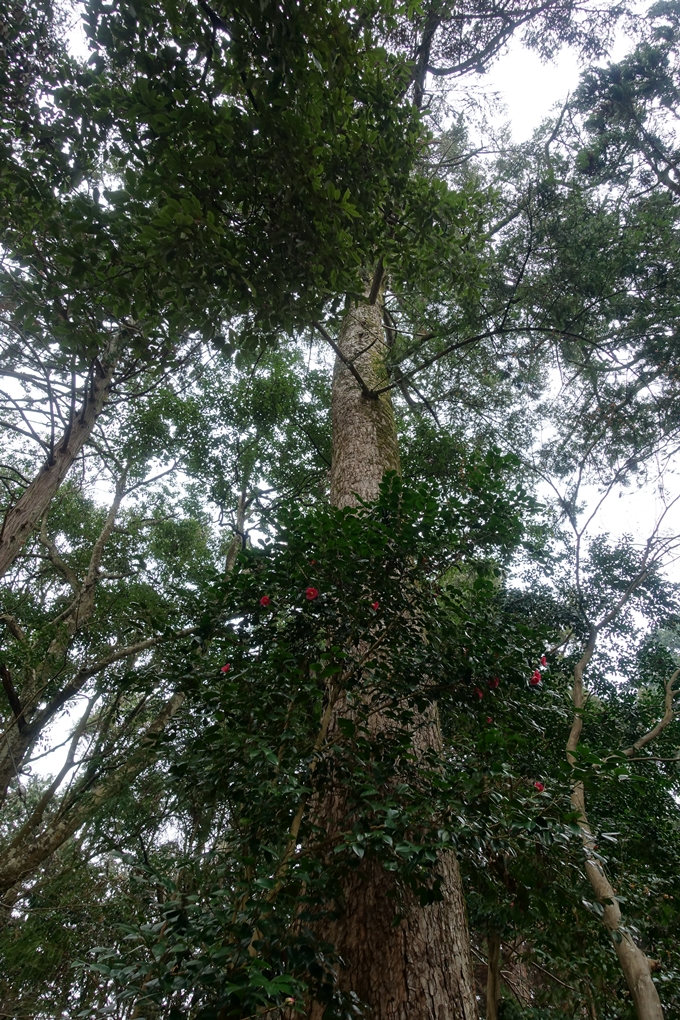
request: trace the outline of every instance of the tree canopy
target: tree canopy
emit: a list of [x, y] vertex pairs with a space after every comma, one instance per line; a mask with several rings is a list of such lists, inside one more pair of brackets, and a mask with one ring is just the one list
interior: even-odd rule
[[[499, 4], [287, 2], [89, 1], [74, 9], [44, 0], [20, 0], [0, 14], [0, 424], [4, 439], [0, 468], [0, 725], [0, 988], [5, 1016], [188, 1020], [391, 1018], [415, 1011], [391, 974], [369, 1002], [360, 973], [380, 974], [380, 947], [352, 931], [353, 903], [368, 901], [387, 948], [397, 931], [412, 959], [425, 960], [428, 938], [456, 960], [431, 966], [461, 991], [445, 1020], [546, 1020], [566, 1016], [656, 1020], [680, 1009], [678, 814], [680, 658], [676, 507], [679, 154], [676, 135], [678, 10], [664, 2], [640, 17], [616, 4]], [[477, 144], [473, 94], [483, 72], [514, 37], [546, 58], [571, 45], [585, 65], [579, 88], [527, 143]], [[649, 528], [617, 530], [613, 503], [648, 492]], [[340, 501], [333, 495], [340, 449], [367, 488]], [[606, 64], [609, 42], [625, 16], [630, 55]], [[422, 1020], [442, 1020], [434, 992]]]

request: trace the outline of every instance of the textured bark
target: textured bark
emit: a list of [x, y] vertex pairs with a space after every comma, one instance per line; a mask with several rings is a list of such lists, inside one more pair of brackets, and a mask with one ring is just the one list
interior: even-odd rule
[[73, 420], [39, 472], [16, 503], [7, 513], [0, 532], [0, 577], [6, 573], [39, 523], [73, 463], [91, 434], [108, 396], [116, 360], [111, 357], [104, 366], [98, 364], [94, 370], [90, 388], [80, 412]]
[[488, 954], [486, 996], [486, 1020], [498, 1020], [498, 1012], [501, 991], [500, 982], [500, 974], [501, 942], [499, 932], [490, 932], [488, 936]]
[[380, 483], [386, 471], [399, 471], [399, 452], [392, 404], [389, 391], [376, 398], [364, 395], [346, 362], [351, 362], [360, 375], [369, 391], [384, 385], [387, 381], [384, 359], [386, 348], [381, 312], [378, 304], [362, 304], [346, 313], [339, 339], [339, 348], [345, 362], [337, 357], [334, 371], [332, 395], [332, 420], [333, 442], [331, 477], [331, 503], [340, 507], [356, 505], [356, 497], [370, 501], [377, 497]]
[[[409, 890], [400, 887], [394, 875], [374, 859], [364, 859], [345, 881], [335, 919], [323, 921], [317, 928], [320, 936], [334, 945], [343, 963], [336, 979], [341, 990], [355, 993], [367, 1007], [371, 1020], [476, 1020], [477, 1010], [463, 889], [455, 854], [449, 853], [441, 856], [437, 870], [442, 879], [442, 902], [423, 907]], [[350, 360], [369, 391], [385, 384], [384, 354], [386, 349], [379, 305], [366, 303], [348, 312], [340, 336], [340, 351], [333, 377], [333, 459], [331, 475], [331, 499], [338, 507], [355, 506], [358, 499], [375, 499], [385, 471], [399, 471], [398, 445], [391, 401], [388, 392], [377, 399], [366, 395], [345, 362]], [[331, 838], [344, 829], [348, 802], [342, 787], [331, 780], [312, 811], [315, 821]], [[416, 754], [441, 747], [441, 735], [435, 706], [423, 714], [414, 713], [411, 737]], [[377, 741], [396, 724], [382, 710], [364, 702], [370, 735]], [[342, 695], [337, 700], [328, 729], [329, 742], [339, 737], [338, 720], [355, 714]], [[320, 1020], [324, 1007], [314, 1002], [309, 1010], [309, 1020]]]
[[[573, 786], [571, 797], [572, 805], [579, 818], [579, 824], [586, 856], [586, 873], [597, 902], [603, 906], [602, 922], [609, 931], [629, 990], [632, 996], [638, 1020], [663, 1020], [663, 1012], [658, 993], [651, 976], [652, 963], [641, 948], [637, 946], [629, 932], [622, 925], [622, 915], [615, 891], [599, 862], [595, 843], [586, 812], [584, 783], [578, 780]], [[594, 651], [598, 633], [593, 627], [583, 655], [575, 667], [572, 694], [575, 712], [566, 748], [568, 761], [572, 766], [576, 764], [576, 752], [582, 731], [584, 700], [583, 675]]]
[[[342, 900], [335, 905], [339, 917], [322, 925], [321, 937], [333, 944], [344, 964], [338, 975], [338, 985], [344, 992], [353, 992], [369, 1007], [372, 1020], [476, 1020], [477, 1010], [465, 904], [460, 874], [454, 853], [442, 855], [436, 868], [442, 880], [442, 901], [423, 907], [409, 890], [399, 887], [393, 873], [385, 870], [377, 859], [364, 860], [344, 883]], [[346, 797], [341, 785], [326, 790], [315, 820], [331, 837], [345, 828]], [[411, 737], [415, 754], [442, 747], [436, 707], [423, 714], [414, 713]], [[368, 716], [368, 733], [376, 741], [396, 725], [379, 709]], [[356, 717], [341, 696], [328, 729], [329, 742], [339, 738], [338, 719]], [[323, 1009], [316, 1003], [310, 1011], [310, 1020], [321, 1020]]]

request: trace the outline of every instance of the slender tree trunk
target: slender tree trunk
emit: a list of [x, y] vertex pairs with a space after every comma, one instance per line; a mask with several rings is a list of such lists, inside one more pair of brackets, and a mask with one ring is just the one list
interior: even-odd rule
[[592, 993], [589, 987], [586, 987], [586, 1005], [588, 1010], [588, 1014], [591, 1020], [598, 1020], [597, 1016], [597, 1012], [593, 998]]
[[[42, 521], [41, 542], [47, 547], [50, 559], [60, 572], [68, 578], [75, 599], [64, 617], [48, 647], [47, 654], [39, 667], [29, 669], [19, 692], [13, 691], [13, 680], [6, 666], [0, 664], [0, 672], [14, 715], [14, 724], [4, 732], [4, 740], [0, 741], [0, 805], [4, 802], [10, 784], [23, 765], [24, 759], [54, 715], [69, 698], [76, 695], [86, 676], [79, 685], [70, 678], [66, 657], [68, 649], [74, 637], [85, 628], [95, 608], [95, 599], [103, 553], [113, 530], [119, 509], [124, 496], [127, 471], [124, 471], [116, 486], [116, 494], [102, 530], [94, 544], [86, 574], [82, 582], [62, 559], [53, 541], [48, 537], [46, 517]], [[55, 674], [63, 676], [63, 685], [60, 692], [52, 695], [43, 708], [39, 707], [40, 695]], [[22, 632], [18, 631], [18, 635], [28, 651], [28, 644]]]
[[75, 415], [58, 443], [37, 475], [29, 485], [15, 505], [8, 510], [0, 531], [0, 578], [4, 575], [11, 566], [27, 540], [35, 530], [73, 463], [91, 434], [108, 396], [116, 360], [110, 356], [105, 365], [96, 364], [92, 374], [91, 384], [79, 414]]
[[161, 734], [184, 703], [185, 696], [182, 692], [172, 695], [149, 724], [125, 763], [96, 785], [89, 783], [86, 777], [76, 783], [53, 818], [36, 833], [33, 826], [39, 826], [42, 820], [41, 810], [36, 811], [19, 830], [7, 847], [0, 854], [0, 898], [23, 880], [31, 876], [114, 794], [132, 782], [154, 757], [155, 739]]
[[[573, 785], [571, 797], [572, 805], [579, 818], [579, 824], [586, 856], [586, 873], [596, 899], [603, 907], [602, 921], [611, 934], [614, 947], [630, 992], [632, 996], [638, 1020], [663, 1020], [663, 1012], [657, 990], [651, 976], [651, 962], [642, 949], [637, 946], [627, 929], [623, 928], [621, 911], [615, 892], [598, 859], [595, 843], [586, 812], [584, 783], [577, 780]], [[584, 702], [583, 673], [593, 654], [598, 634], [597, 630], [593, 629], [583, 655], [574, 669], [573, 698], [575, 713], [566, 748], [568, 761], [573, 767], [576, 763], [576, 752], [582, 731]]]
[[499, 932], [489, 932], [488, 939], [488, 952], [486, 998], [486, 1020], [498, 1020], [498, 1012], [501, 992], [500, 981], [500, 974], [501, 942]]
[[225, 563], [225, 574], [229, 575], [233, 571], [238, 553], [244, 548], [245, 536], [245, 528], [247, 505], [247, 477], [243, 482], [237, 507], [234, 533], [230, 544], [227, 551]]
[[[322, 937], [333, 943], [343, 962], [337, 981], [343, 992], [356, 994], [369, 1009], [371, 1020], [476, 1020], [477, 1012], [465, 905], [461, 879], [455, 855], [451, 852], [442, 856], [437, 869], [442, 879], [443, 901], [423, 907], [409, 890], [399, 889], [393, 873], [386, 871], [376, 859], [364, 859], [344, 884], [336, 919], [320, 924]], [[339, 507], [354, 506], [358, 499], [375, 499], [385, 471], [399, 471], [399, 455], [393, 410], [389, 394], [374, 398], [365, 393], [386, 384], [384, 357], [386, 350], [380, 305], [364, 303], [347, 313], [339, 339], [341, 356], [335, 364], [332, 399], [333, 457], [331, 476], [331, 500]], [[422, 714], [414, 713], [411, 742], [416, 753], [441, 746], [441, 734], [435, 707]], [[330, 789], [315, 810], [315, 821], [330, 834], [342, 828], [346, 802], [342, 789]], [[396, 725], [380, 710], [369, 712], [369, 732], [376, 738]], [[344, 699], [340, 696], [329, 729], [329, 739], [338, 729], [338, 719], [349, 714]], [[310, 1020], [320, 1020], [324, 1008], [316, 1002], [310, 1008]], [[363, 391], [346, 362], [351, 361], [367, 387]]]

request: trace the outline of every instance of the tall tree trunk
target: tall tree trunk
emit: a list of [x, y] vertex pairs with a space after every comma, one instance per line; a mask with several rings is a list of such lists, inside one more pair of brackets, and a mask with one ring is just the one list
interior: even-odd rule
[[88, 390], [79, 413], [74, 413], [61, 439], [15, 505], [8, 510], [0, 531], [0, 578], [5, 574], [19, 554], [24, 544], [35, 530], [73, 463], [91, 434], [108, 396], [115, 366], [115, 357], [112, 350], [103, 366], [98, 361], [93, 369]]
[[501, 992], [500, 979], [501, 944], [500, 933], [493, 931], [488, 934], [488, 952], [486, 998], [486, 1020], [498, 1020], [498, 1012]]
[[[333, 943], [343, 962], [337, 981], [344, 992], [353, 992], [369, 1007], [371, 1020], [476, 1020], [477, 1010], [462, 882], [455, 856], [451, 851], [439, 860], [443, 900], [423, 907], [410, 891], [397, 888], [397, 879], [375, 859], [365, 859], [344, 883], [338, 917], [321, 925], [321, 935]], [[399, 471], [399, 454], [393, 410], [388, 392], [375, 399], [366, 393], [386, 384], [385, 358], [386, 348], [380, 305], [365, 302], [346, 314], [339, 340], [340, 357], [336, 360], [332, 392], [333, 456], [331, 475], [331, 500], [339, 507], [356, 505], [358, 499], [375, 499], [385, 471]], [[416, 753], [443, 745], [435, 707], [423, 714], [413, 713], [412, 742]], [[314, 819], [328, 834], [341, 828], [346, 801], [340, 788], [323, 794]], [[369, 712], [369, 731], [377, 738], [396, 724], [380, 710]], [[338, 729], [338, 719], [349, 714], [344, 700], [340, 697], [329, 730], [329, 739]], [[320, 1020], [324, 1008], [315, 1002], [310, 1009], [310, 1020]], [[347, 362], [358, 372], [366, 386], [363, 391]]]
[[[637, 946], [629, 932], [623, 925], [621, 912], [615, 891], [599, 862], [594, 839], [587, 816], [585, 801], [585, 788], [582, 781], [576, 781], [572, 787], [571, 803], [578, 816], [581, 835], [586, 855], [586, 874], [596, 899], [603, 906], [602, 921], [610, 933], [627, 985], [632, 996], [638, 1020], [664, 1020], [658, 992], [651, 976], [651, 962], [641, 948]], [[575, 766], [577, 761], [576, 754], [583, 726], [584, 693], [583, 682], [584, 671], [593, 654], [598, 634], [598, 630], [593, 627], [583, 655], [575, 667], [572, 694], [575, 712], [566, 748], [569, 764]]]
[[339, 338], [339, 348], [344, 361], [338, 357], [335, 364], [332, 392], [332, 429], [333, 441], [331, 475], [331, 502], [339, 507], [356, 505], [357, 499], [372, 500], [376, 498], [385, 472], [400, 470], [398, 442], [392, 404], [389, 391], [374, 399], [364, 394], [347, 363], [351, 363], [363, 380], [368, 391], [377, 390], [388, 382], [384, 359], [386, 347], [380, 307], [377, 303], [360, 305], [346, 314]]

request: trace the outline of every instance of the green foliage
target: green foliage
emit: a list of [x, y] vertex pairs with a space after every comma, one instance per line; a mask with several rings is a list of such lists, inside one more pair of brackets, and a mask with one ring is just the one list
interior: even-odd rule
[[594, 177], [624, 181], [638, 174], [643, 187], [659, 185], [678, 195], [674, 167], [676, 155], [669, 115], [678, 101], [678, 5], [672, 1], [652, 4], [647, 14], [648, 23], [642, 39], [630, 54], [621, 61], [604, 68], [594, 68], [585, 74], [575, 98], [575, 108], [586, 114], [585, 125], [592, 143], [578, 154], [578, 165], [583, 172]]
[[[317, 946], [312, 924], [344, 873], [368, 855], [396, 874], [426, 902], [438, 896], [437, 855], [454, 844], [479, 849], [489, 823], [479, 805], [480, 776], [469, 754], [503, 755], [499, 741], [484, 737], [486, 711], [474, 691], [475, 678], [488, 673], [480, 654], [467, 656], [460, 643], [483, 644], [503, 609], [490, 555], [506, 556], [522, 537], [520, 515], [531, 505], [522, 490], [507, 491], [506, 473], [512, 462], [495, 454], [469, 465], [461, 495], [444, 498], [388, 480], [378, 503], [356, 511], [287, 509], [273, 544], [241, 554], [234, 577], [217, 587], [204, 619], [206, 650], [186, 675], [192, 708], [170, 743], [172, 787], [179, 806], [190, 794], [200, 805], [208, 826], [172, 867], [181, 869], [182, 880], [154, 871], [148, 879], [167, 888], [168, 899], [145, 926], [130, 933], [132, 955], [110, 951], [98, 957], [97, 972], [126, 1001], [130, 996], [153, 1016], [163, 1003], [191, 1016], [242, 1015], [291, 995], [299, 999], [311, 982], [330, 1003], [332, 947]], [[350, 804], [344, 826], [330, 848], [307, 816], [295, 847], [288, 832], [298, 808], [324, 789], [332, 774], [346, 786]], [[413, 754], [410, 745], [413, 719], [429, 709], [434, 696], [447, 718], [454, 713], [471, 736], [465, 752]], [[487, 647], [487, 662], [503, 672], [503, 696], [519, 704], [527, 699], [526, 674], [536, 632], [526, 626], [512, 645], [497, 639], [498, 653]], [[560, 814], [527, 793], [511, 810], [510, 829], [527, 831], [544, 841]], [[354, 706], [352, 716], [341, 721], [336, 739], [320, 750], [316, 743], [328, 684], [337, 683]], [[371, 737], [367, 713], [379, 702], [392, 722], [389, 732]], [[215, 814], [230, 818], [229, 829], [213, 829]], [[509, 779], [502, 765], [497, 773], [501, 786]]]
[[[187, 331], [252, 349], [262, 328], [271, 339], [280, 330], [320, 314], [324, 304], [364, 290], [363, 272], [382, 255], [398, 275], [432, 268], [446, 249], [454, 258], [468, 235], [467, 200], [410, 173], [422, 143], [417, 116], [404, 94], [409, 74], [403, 62], [377, 45], [369, 21], [378, 12], [357, 10], [350, 19], [339, 5], [233, 5], [219, 14], [206, 7], [153, 3], [88, 6], [85, 22], [92, 54], [86, 67], [62, 58], [55, 79], [39, 83], [52, 102], [35, 110], [36, 122], [10, 146], [3, 181], [6, 202], [0, 230], [19, 272], [5, 272], [3, 286], [18, 322], [29, 328], [46, 320], [62, 346], [71, 351], [97, 350], [103, 333], [117, 323], [128, 346], [146, 356], [168, 358], [177, 339]], [[49, 134], [49, 160], [42, 160], [36, 134]], [[239, 316], [240, 328], [223, 336], [221, 327]], [[32, 245], [39, 224], [39, 250]]]
[[111, 859], [101, 864], [87, 860], [73, 844], [51, 871], [48, 882], [39, 883], [26, 900], [19, 914], [0, 934], [0, 985], [4, 1010], [18, 1017], [23, 1016], [27, 1000], [32, 1008], [53, 1016], [64, 1011], [75, 1017], [83, 1004], [90, 1002], [95, 981], [86, 973], [74, 974], [73, 963], [85, 945], [97, 943], [104, 936], [115, 937], [121, 924], [129, 921], [137, 911], [141, 917], [142, 905], [134, 901], [123, 873]]

